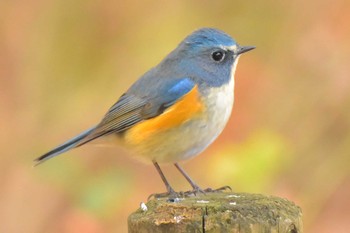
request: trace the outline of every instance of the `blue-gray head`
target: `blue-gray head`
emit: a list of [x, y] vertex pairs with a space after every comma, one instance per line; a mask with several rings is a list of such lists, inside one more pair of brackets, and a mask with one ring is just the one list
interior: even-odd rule
[[181, 70], [184, 75], [187, 75], [196, 80], [213, 86], [220, 86], [228, 82], [232, 76], [233, 68], [239, 56], [243, 53], [256, 48], [252, 46], [240, 46], [235, 40], [225, 33], [219, 30], [211, 28], [202, 28], [194, 32], [185, 38], [173, 52], [167, 57], [166, 62], [167, 63], [174, 67], [174, 63], [178, 63], [175, 66], [177, 70]]

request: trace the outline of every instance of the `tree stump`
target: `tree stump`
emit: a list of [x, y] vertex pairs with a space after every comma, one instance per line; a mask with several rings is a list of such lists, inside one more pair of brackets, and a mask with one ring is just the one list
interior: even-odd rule
[[249, 233], [302, 233], [302, 216], [301, 209], [293, 203], [287, 200], [282, 198], [257, 194], [223, 192], [219, 193], [209, 193], [202, 195], [171, 200], [165, 198], [149, 200], [146, 204], [142, 204], [140, 208], [129, 216], [128, 221], [128, 227], [129, 233], [161, 233], [165, 232], [169, 233], [174, 232], [204, 232], [208, 233], [216, 232]]

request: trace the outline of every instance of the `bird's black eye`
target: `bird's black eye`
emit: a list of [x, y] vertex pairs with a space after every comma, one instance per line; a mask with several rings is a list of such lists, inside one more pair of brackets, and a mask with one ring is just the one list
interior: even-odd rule
[[215, 61], [219, 62], [223, 60], [224, 60], [225, 56], [225, 52], [220, 50], [218, 51], [216, 51], [212, 53], [212, 59]]
[[212, 57], [214, 61], [216, 61], [220, 62], [220, 61], [224, 60], [225, 56], [225, 52], [221, 50], [217, 51], [216, 51], [211, 54], [211, 58]]

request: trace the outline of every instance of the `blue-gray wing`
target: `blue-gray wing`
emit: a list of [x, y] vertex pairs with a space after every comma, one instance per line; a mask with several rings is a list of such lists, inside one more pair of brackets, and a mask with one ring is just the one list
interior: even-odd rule
[[114, 133], [121, 133], [136, 124], [144, 120], [155, 117], [164, 112], [164, 111], [192, 89], [195, 85], [191, 79], [187, 78], [162, 80], [162, 82], [157, 84], [156, 88], [148, 88], [148, 90], [141, 90], [143, 89], [129, 91], [120, 97], [120, 99], [111, 107], [102, 120], [89, 135], [79, 142], [78, 146], [82, 145], [97, 138]]
[[158, 82], [151, 81], [152, 86], [148, 85], [148, 88], [142, 88], [145, 80], [131, 87], [128, 92], [121, 96], [119, 100], [112, 106], [98, 125], [87, 130], [75, 137], [67, 141], [41, 156], [35, 159], [36, 165], [76, 147], [80, 146], [102, 136], [114, 133], [121, 133], [139, 122], [150, 118], [155, 117], [164, 112], [164, 111], [192, 89], [195, 85], [189, 78], [182, 78], [180, 79], [162, 80], [162, 82]]

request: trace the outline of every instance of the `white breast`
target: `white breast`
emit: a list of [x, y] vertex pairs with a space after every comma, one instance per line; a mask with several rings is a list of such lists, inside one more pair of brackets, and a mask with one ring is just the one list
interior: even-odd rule
[[208, 132], [207, 134], [211, 135], [212, 139], [211, 138], [210, 143], [215, 140], [222, 131], [226, 125], [230, 117], [232, 110], [234, 102], [234, 80], [232, 77], [229, 83], [223, 87], [212, 89], [209, 94], [207, 102], [207, 108], [209, 121], [207, 127]]
[[210, 124], [208, 130], [212, 132], [213, 138], [214, 141], [216, 138], [222, 131], [226, 125], [230, 117], [232, 110], [234, 102], [234, 86], [235, 82], [234, 77], [235, 72], [238, 61], [238, 57], [234, 64], [232, 69], [231, 78], [228, 84], [222, 86], [217, 88], [212, 88], [209, 93], [209, 97], [207, 100], [208, 111], [208, 115], [211, 119], [212, 124]]
[[[180, 135], [183, 140], [181, 147], [189, 149], [181, 151], [185, 151], [177, 158], [183, 160], [188, 159], [197, 155], [205, 149], [218, 137], [225, 127], [230, 117], [232, 111], [234, 100], [234, 75], [236, 67], [238, 61], [237, 59], [233, 67], [232, 74], [231, 78], [228, 84], [222, 86], [222, 87], [212, 88], [206, 93], [206, 97], [202, 100], [204, 101], [206, 106], [206, 118], [198, 119], [191, 122], [186, 126], [189, 130], [188, 130], [187, 134]], [[188, 143], [184, 143], [185, 140]]]

